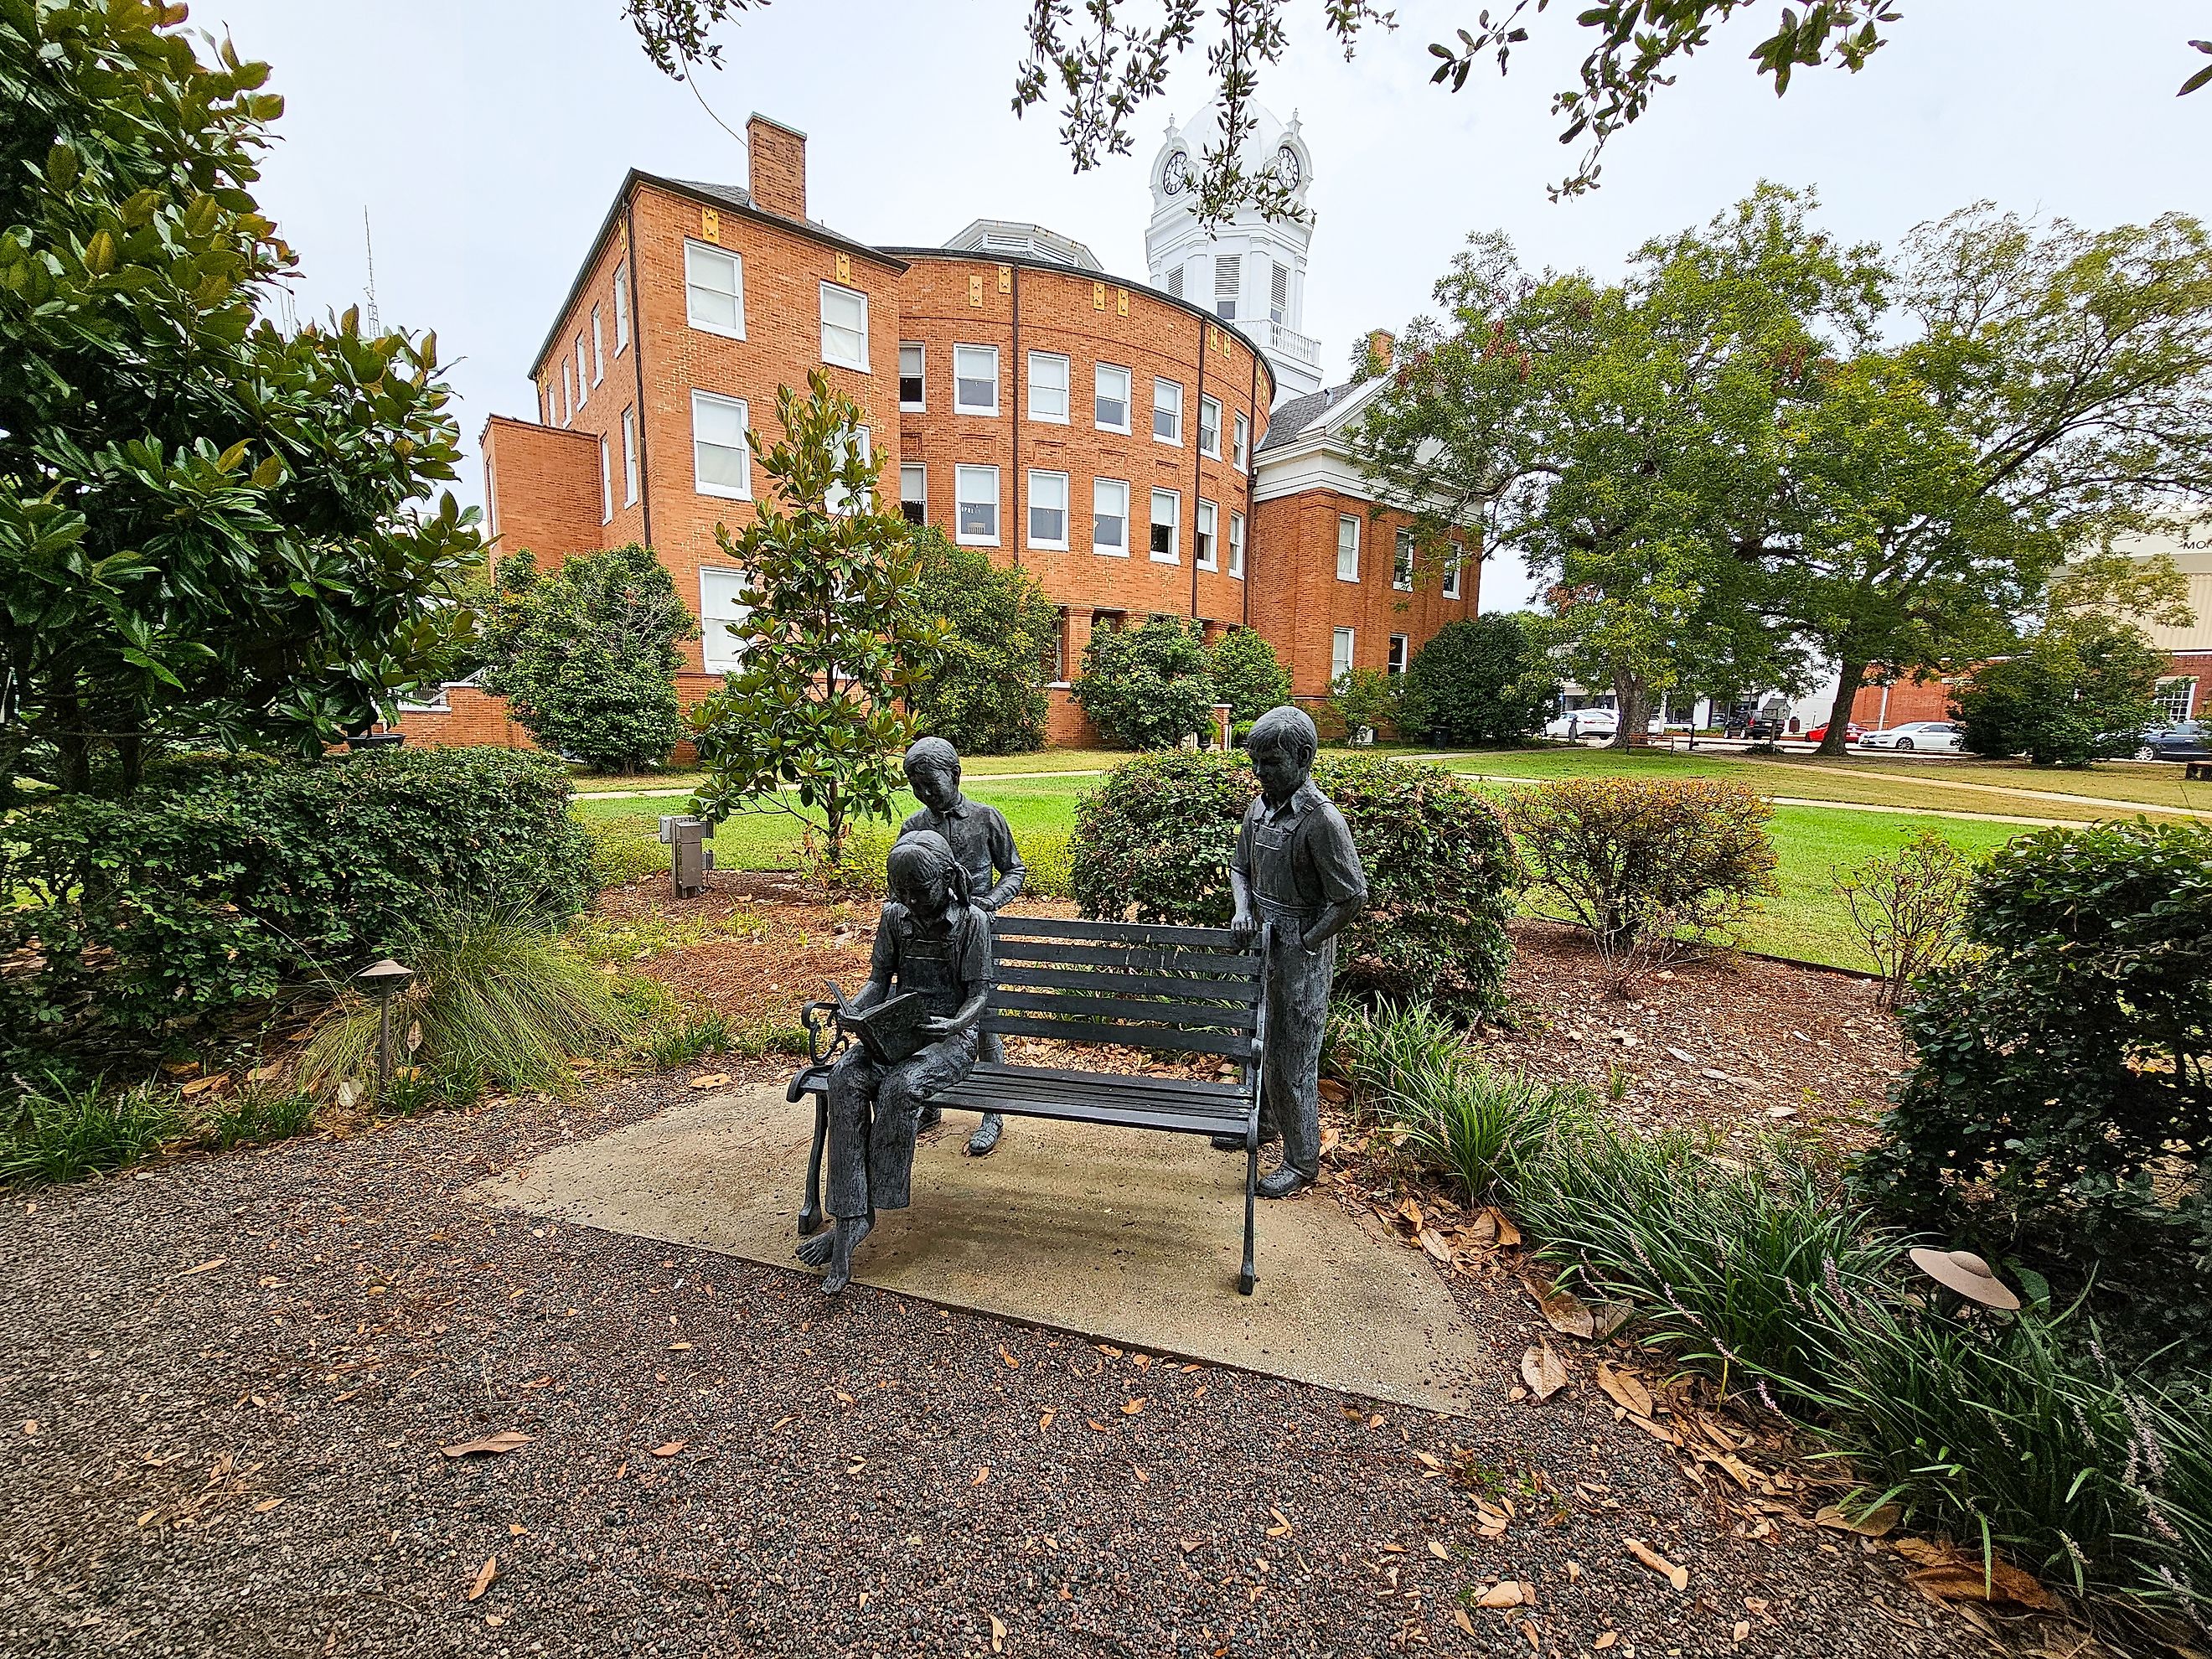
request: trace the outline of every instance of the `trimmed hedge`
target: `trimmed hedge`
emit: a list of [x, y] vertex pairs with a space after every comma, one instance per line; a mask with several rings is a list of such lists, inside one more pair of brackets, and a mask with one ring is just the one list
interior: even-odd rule
[[578, 910], [592, 889], [590, 840], [569, 814], [567, 772], [549, 757], [492, 749], [396, 750], [290, 763], [231, 760], [174, 769], [124, 801], [70, 796], [0, 816], [0, 1064], [68, 1057], [98, 1060], [157, 1050], [171, 1030], [270, 999], [318, 972], [343, 976], [389, 949], [439, 907], [494, 905], [564, 916]]
[[[1520, 866], [1498, 814], [1440, 768], [1386, 757], [1322, 757], [1314, 780], [1346, 817], [1370, 882], [1370, 904], [1343, 935], [1337, 983], [1348, 992], [1450, 1003], [1477, 1011], [1500, 1007], [1510, 947], [1503, 927], [1522, 878]], [[1259, 787], [1243, 757], [1176, 753], [1124, 762], [1079, 802], [1070, 852], [1074, 896], [1086, 917], [1225, 926], [1233, 911], [1228, 874], [1241, 817]]]

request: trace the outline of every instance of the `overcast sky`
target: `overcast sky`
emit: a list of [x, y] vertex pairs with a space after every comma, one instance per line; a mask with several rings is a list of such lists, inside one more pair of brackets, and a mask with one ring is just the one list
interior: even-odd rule
[[[1554, 205], [1543, 187], [1566, 169], [1547, 106], [1583, 47], [1571, 5], [1557, 6], [1506, 80], [1479, 70], [1456, 97], [1427, 85], [1427, 45], [1480, 10], [1482, 0], [1400, 0], [1396, 33], [1369, 38], [1349, 64], [1322, 37], [1322, 0], [1291, 0], [1291, 52], [1263, 87], [1262, 100], [1286, 119], [1295, 108], [1314, 154], [1314, 234], [1304, 323], [1334, 379], [1358, 334], [1426, 309], [1431, 285], [1469, 231], [1504, 227], [1528, 264], [1613, 272], [1644, 238], [1700, 222], [1765, 179], [1819, 188], [1827, 223], [1846, 238], [1892, 240], [1917, 222], [1978, 199], [2099, 228], [2178, 210], [2212, 218], [2212, 89], [2178, 100], [2173, 91], [2203, 60], [2183, 43], [2210, 31], [2201, 0], [1905, 0], [1893, 39], [1859, 76], [1806, 71], [1780, 101], [1744, 60], [1774, 8], [1734, 21], [1608, 151], [1601, 191]], [[470, 459], [460, 493], [480, 500], [474, 439], [489, 414], [533, 415], [528, 365], [626, 168], [743, 184], [743, 146], [717, 125], [690, 89], [653, 70], [612, 0], [197, 0], [193, 26], [230, 33], [242, 53], [270, 62], [289, 104], [260, 198], [303, 261], [302, 316], [354, 303], [365, 289], [363, 210], [374, 224], [376, 295], [386, 326], [434, 327], [452, 368]], [[1170, 115], [1188, 117], [1204, 92], [1195, 64], [1142, 118], [1137, 154], [1073, 177], [1048, 117], [1009, 110], [1026, 0], [781, 0], [726, 31], [724, 69], [702, 75], [700, 94], [733, 129], [757, 109], [809, 134], [809, 210], [839, 231], [874, 244], [939, 243], [977, 216], [1034, 221], [1089, 243], [1112, 272], [1142, 278], [1149, 161]], [[1483, 609], [1511, 608], [1526, 594], [1520, 571], [1486, 571]]]

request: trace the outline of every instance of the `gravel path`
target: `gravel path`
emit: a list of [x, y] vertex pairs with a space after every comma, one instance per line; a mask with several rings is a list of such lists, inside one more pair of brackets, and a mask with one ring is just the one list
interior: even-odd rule
[[[1985, 1650], [1902, 1583], [1893, 1556], [1790, 1522], [1759, 1542], [1729, 1535], [1662, 1448], [1579, 1385], [1540, 1407], [1501, 1402], [1492, 1419], [1450, 1422], [1218, 1368], [1194, 1368], [859, 1288], [826, 1309], [808, 1279], [727, 1259], [484, 1210], [465, 1189], [545, 1146], [607, 1128], [687, 1093], [679, 1080], [624, 1087], [595, 1107], [514, 1103], [0, 1201], [0, 1389], [11, 1454], [0, 1541], [0, 1652], [145, 1655], [1379, 1654], [1419, 1646], [1461, 1654], [1937, 1656]], [[531, 1437], [516, 1451], [450, 1459], [439, 1448], [512, 1429]], [[1684, 1591], [1628, 1556], [1624, 1535], [1688, 1568]], [[1503, 1611], [1472, 1603], [1496, 1583], [1526, 1585], [1534, 1603]]]

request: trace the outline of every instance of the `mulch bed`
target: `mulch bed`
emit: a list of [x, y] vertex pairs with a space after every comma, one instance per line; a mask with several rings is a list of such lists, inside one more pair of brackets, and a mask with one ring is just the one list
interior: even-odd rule
[[[1787, 1655], [1843, 1659], [1986, 1652], [1983, 1637], [1912, 1589], [1889, 1547], [1818, 1527], [1784, 1446], [1652, 1377], [1650, 1403], [1596, 1364], [1632, 1356], [1551, 1332], [1486, 1218], [1434, 1203], [1408, 1218], [1386, 1167], [1340, 1147], [1328, 1190], [1373, 1225], [1425, 1243], [1498, 1354], [1496, 1395], [1474, 1419], [1443, 1419], [1264, 1376], [1123, 1351], [859, 1286], [827, 1306], [808, 1275], [485, 1208], [468, 1189], [542, 1152], [695, 1099], [688, 1071], [615, 1084], [575, 1103], [529, 1097], [0, 1201], [0, 1399], [13, 1461], [0, 1536], [0, 1650], [13, 1654], [585, 1655], [801, 1654], [1338, 1655]], [[1567, 942], [1523, 930], [1512, 986], [1525, 1018], [1485, 1042], [1521, 1065], [1602, 1084], [1613, 1062], [1630, 1070], [1629, 1115], [1755, 1128], [1771, 1103], [1840, 1115], [1879, 1075], [1846, 1040], [1862, 990], [1779, 1022], [1835, 981], [1761, 963], [1680, 970], [1629, 1006], [1607, 1003]], [[838, 904], [793, 882], [723, 875], [687, 906], [650, 883], [606, 896], [609, 915], [663, 910], [715, 925], [636, 966], [747, 1023], [788, 1020], [828, 976], [863, 977], [873, 904]], [[1514, 1395], [1525, 1349], [1550, 1341], [1571, 1378], [1542, 1404]], [[735, 1085], [781, 1079], [789, 1060], [710, 1061]], [[1733, 1014], [1725, 1033], [1684, 1040], [1687, 1011], [1717, 1002]], [[510, 1429], [530, 1437], [508, 1452], [449, 1456], [441, 1450]], [[1085, 1052], [1085, 1064], [1150, 1067], [1134, 1051]], [[1701, 1089], [1703, 1066], [1759, 1080]], [[1778, 1073], [1777, 1041], [1807, 1051]], [[1670, 1041], [1703, 1063], [1655, 1059]]]

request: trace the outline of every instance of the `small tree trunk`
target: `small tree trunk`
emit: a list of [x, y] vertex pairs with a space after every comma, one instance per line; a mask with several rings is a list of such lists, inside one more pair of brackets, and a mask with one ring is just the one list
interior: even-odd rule
[[1826, 731], [1815, 753], [1824, 757], [1843, 756], [1845, 750], [1850, 713], [1868, 666], [1863, 661], [1845, 661], [1840, 664], [1838, 692], [1828, 719]]
[[143, 738], [137, 734], [118, 735], [114, 740], [119, 764], [121, 793], [125, 795], [132, 794], [143, 781], [145, 746]]
[[1626, 750], [1631, 747], [1632, 736], [1643, 732], [1649, 721], [1644, 684], [1638, 677], [1623, 672], [1616, 672], [1614, 678], [1616, 702], [1616, 732], [1607, 748]]

